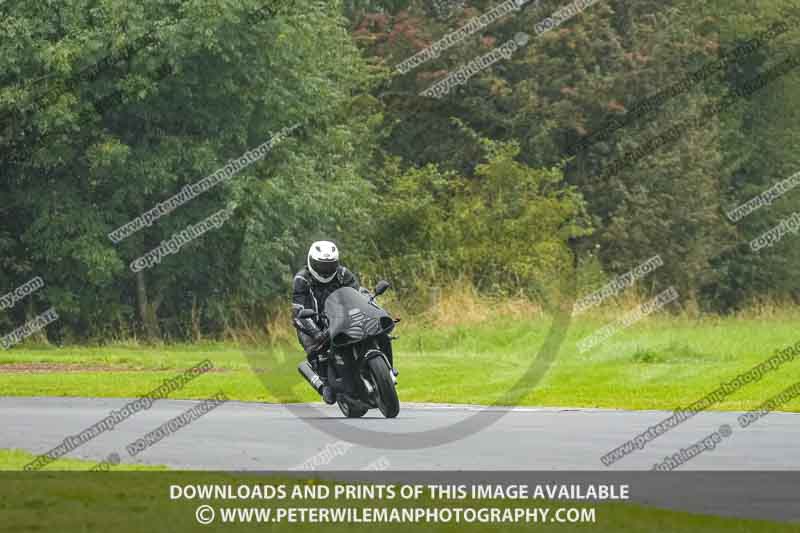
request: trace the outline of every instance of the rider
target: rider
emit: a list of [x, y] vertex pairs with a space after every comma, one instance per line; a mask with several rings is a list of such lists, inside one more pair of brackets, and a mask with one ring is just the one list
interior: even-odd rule
[[[360, 286], [354, 274], [339, 263], [339, 250], [335, 243], [328, 241], [318, 241], [311, 244], [308, 252], [306, 266], [295, 275], [293, 282], [292, 308], [293, 312], [293, 323], [297, 331], [299, 341], [306, 352], [308, 361], [315, 370], [318, 366], [318, 355], [326, 347], [328, 336], [324, 323], [320, 321], [318, 315], [315, 319], [309, 318], [297, 318], [301, 309], [311, 309], [317, 312], [323, 311], [325, 301], [332, 292], [345, 286], [360, 290]], [[335, 403], [335, 392], [326, 382], [320, 391], [325, 402], [329, 404]]]

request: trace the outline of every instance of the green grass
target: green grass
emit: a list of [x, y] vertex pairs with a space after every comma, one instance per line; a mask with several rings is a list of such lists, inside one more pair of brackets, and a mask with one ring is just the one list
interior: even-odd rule
[[[585, 354], [579, 354], [575, 344], [608, 322], [581, 318], [574, 320], [556, 358], [543, 380], [521, 397], [520, 405], [623, 408], [632, 409], [672, 409], [691, 403], [742, 372], [770, 357], [775, 350], [795, 343], [800, 337], [799, 321], [794, 317], [703, 320], [651, 318], [620, 332]], [[172, 398], [203, 398], [222, 390], [232, 399], [269, 402], [318, 401], [318, 397], [295, 371], [304, 354], [295, 344], [243, 348], [234, 344], [201, 344], [158, 347], [18, 348], [0, 354], [0, 365], [12, 363], [64, 363], [110, 366], [111, 371], [32, 373], [0, 373], [0, 387], [4, 395], [40, 396], [136, 397], [205, 358], [210, 358], [218, 370], [199, 377], [182, 390], [173, 393]], [[529, 368], [549, 329], [550, 321], [498, 319], [485, 323], [444, 328], [399, 324], [395, 352], [401, 401], [491, 404], [498, 402]], [[800, 361], [792, 361], [765, 376], [760, 382], [749, 384], [713, 408], [724, 410], [748, 410], [800, 379]], [[794, 399], [782, 409], [800, 412], [800, 400]]]
[[[21, 471], [23, 467], [35, 459], [36, 456], [25, 451], [12, 449], [13, 450], [0, 449], [0, 471]], [[97, 465], [97, 462], [72, 459], [63, 457], [53, 464], [56, 470], [61, 471], [87, 471]], [[109, 465], [109, 469], [116, 471], [152, 471], [167, 470], [168, 467], [131, 464], [119, 464], [113, 466]]]

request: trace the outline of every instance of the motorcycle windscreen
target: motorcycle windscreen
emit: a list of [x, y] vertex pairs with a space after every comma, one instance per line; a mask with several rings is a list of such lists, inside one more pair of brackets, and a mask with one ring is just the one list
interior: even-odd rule
[[325, 302], [325, 313], [329, 322], [329, 332], [333, 346], [342, 346], [350, 344], [391, 331], [394, 326], [394, 322], [385, 310], [372, 303], [360, 292], [350, 287], [343, 287], [330, 294]]

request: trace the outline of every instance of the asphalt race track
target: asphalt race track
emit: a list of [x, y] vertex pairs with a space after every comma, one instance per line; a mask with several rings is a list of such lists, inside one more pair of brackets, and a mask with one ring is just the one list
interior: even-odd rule
[[[398, 470], [610, 470], [600, 462], [600, 457], [670, 415], [666, 412], [552, 408], [510, 408], [487, 429], [443, 445], [416, 449], [377, 449], [361, 444], [332, 446], [341, 440], [325, 432], [324, 428], [347, 424], [372, 431], [417, 432], [446, 426], [470, 416], [498, 416], [497, 408], [487, 409], [481, 407], [403, 404], [398, 419], [384, 420], [376, 409], [357, 420], [344, 420], [336, 406], [297, 406], [293, 412], [281, 405], [228, 402], [156, 443], [132, 458], [125, 447], [200, 402], [161, 400], [70, 452], [67, 457], [100, 461], [116, 452], [124, 463], [160, 464], [180, 469], [238, 470], [286, 470], [312, 464], [314, 470], [360, 470], [364, 468]], [[614, 464], [610, 469], [643, 470], [701, 439], [725, 424], [732, 428], [732, 434], [717, 445], [682, 466], [679, 470], [800, 470], [800, 414], [773, 413], [743, 430], [737, 422], [737, 412], [704, 412], [687, 421]], [[96, 423], [130, 401], [121, 399], [49, 398], [0, 398], [0, 449], [16, 448], [42, 454]]]

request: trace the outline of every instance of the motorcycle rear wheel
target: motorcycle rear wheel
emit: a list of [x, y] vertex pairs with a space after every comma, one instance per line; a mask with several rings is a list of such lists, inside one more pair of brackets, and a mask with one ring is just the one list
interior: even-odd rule
[[363, 417], [367, 410], [353, 405], [346, 400], [338, 400], [337, 403], [342, 413], [348, 418], [358, 418]]

